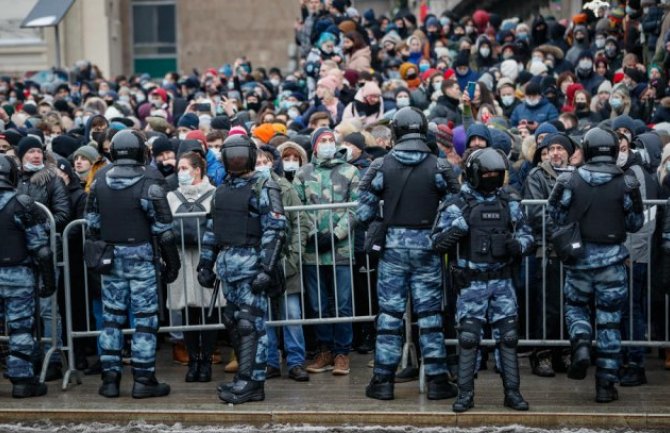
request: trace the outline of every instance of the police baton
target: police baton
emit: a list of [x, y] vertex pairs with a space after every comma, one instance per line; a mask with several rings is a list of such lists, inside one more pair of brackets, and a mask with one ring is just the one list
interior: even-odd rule
[[212, 317], [220, 289], [220, 285], [221, 283], [219, 278], [216, 278], [214, 284], [213, 290], [212, 292], [212, 296], [208, 310], [207, 317], [210, 318]]

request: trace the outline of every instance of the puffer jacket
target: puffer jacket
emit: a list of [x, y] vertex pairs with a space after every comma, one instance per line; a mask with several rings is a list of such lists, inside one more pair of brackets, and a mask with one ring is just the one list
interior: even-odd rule
[[543, 97], [537, 105], [533, 107], [528, 106], [525, 102], [517, 106], [512, 113], [510, 120], [512, 126], [518, 126], [520, 120], [525, 119], [529, 121], [534, 121], [539, 124], [545, 122], [555, 120], [558, 118], [558, 112], [555, 106], [552, 105], [548, 100]]
[[27, 194], [36, 201], [46, 206], [51, 212], [55, 220], [57, 232], [61, 232], [69, 222], [71, 218], [71, 212], [70, 198], [64, 183], [58, 176], [56, 166], [47, 160], [43, 169], [36, 172], [22, 172], [17, 189], [17, 194]]

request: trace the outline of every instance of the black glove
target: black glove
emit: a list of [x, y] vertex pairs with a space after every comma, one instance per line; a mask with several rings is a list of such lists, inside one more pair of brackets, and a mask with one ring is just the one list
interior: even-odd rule
[[171, 229], [160, 235], [159, 242], [161, 258], [165, 264], [165, 270], [164, 279], [168, 284], [173, 282], [177, 279], [181, 265], [179, 253], [174, 235]]
[[439, 253], [443, 254], [447, 253], [455, 247], [459, 240], [463, 237], [465, 233], [457, 228], [451, 228], [436, 235], [433, 244], [433, 248]]
[[36, 254], [35, 258], [37, 263], [37, 267], [42, 280], [42, 286], [39, 287], [38, 292], [38, 296], [42, 298], [47, 298], [53, 295], [57, 289], [57, 285], [54, 265], [53, 262], [53, 254], [48, 247], [42, 247]]
[[213, 262], [206, 260], [201, 260], [197, 267], [198, 275], [198, 281], [200, 285], [206, 288], [213, 288], [216, 279], [216, 275], [213, 271]]
[[270, 289], [272, 281], [271, 277], [264, 271], [262, 271], [258, 274], [257, 274], [252, 283], [251, 289], [253, 294], [259, 295], [265, 293]]
[[511, 238], [513, 239], [508, 239], [505, 243], [506, 250], [509, 255], [513, 257], [520, 257], [522, 254], [522, 246], [518, 240]]
[[[332, 250], [333, 240], [333, 236], [329, 231], [324, 233], [319, 233], [317, 236], [317, 245], [319, 253], [328, 252]], [[337, 239], [334, 240], [337, 241]]]

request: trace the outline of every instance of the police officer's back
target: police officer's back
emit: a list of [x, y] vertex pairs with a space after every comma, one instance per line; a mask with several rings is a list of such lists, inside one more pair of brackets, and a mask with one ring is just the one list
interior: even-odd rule
[[7, 362], [7, 375], [13, 384], [12, 397], [20, 398], [44, 395], [48, 391], [45, 384], [37, 382], [31, 361], [31, 356], [34, 344], [32, 333], [34, 326], [36, 278], [41, 275], [42, 283], [38, 293], [40, 297], [50, 297], [56, 289], [55, 272], [52, 252], [49, 246], [48, 227], [45, 216], [29, 196], [15, 194], [18, 180], [18, 170], [13, 160], [5, 155], [0, 155], [0, 235], [3, 240], [0, 244], [0, 297], [2, 301], [3, 314], [8, 324], [10, 353]]
[[593, 333], [589, 307], [591, 299], [595, 298], [597, 360], [596, 379], [596, 402], [611, 402], [619, 397], [614, 385], [618, 382], [619, 358], [621, 350], [620, 324], [622, 303], [627, 295], [627, 274], [624, 260], [630, 256], [625, 244], [627, 232], [633, 233], [638, 231], [644, 223], [643, 204], [638, 182], [633, 174], [626, 174], [615, 165], [619, 151], [619, 140], [613, 131], [595, 128], [584, 134], [583, 146], [586, 164], [571, 174], [561, 174], [549, 198], [548, 210], [557, 227], [563, 228], [554, 237], [555, 248], [563, 260], [566, 270], [564, 291], [566, 320], [572, 345], [572, 358], [568, 377], [579, 380], [584, 379], [590, 362], [590, 345]]
[[157, 279], [160, 275], [170, 284], [176, 277], [181, 266], [172, 227], [172, 215], [163, 189], [145, 167], [146, 149], [144, 136], [135, 131], [121, 131], [112, 138], [111, 151], [114, 166], [109, 169], [99, 172], [91, 188], [86, 207], [86, 217], [88, 224], [88, 240], [101, 241], [113, 247], [113, 263], [102, 279], [102, 298], [105, 327], [99, 338], [99, 343], [102, 349], [103, 384], [98, 392], [105, 397], [118, 397], [122, 369], [121, 360], [122, 330], [129, 308], [135, 318], [135, 332], [132, 339], [133, 397], [140, 398], [168, 395], [170, 389], [168, 385], [157, 382], [155, 375], [156, 334], [158, 327], [158, 300]]

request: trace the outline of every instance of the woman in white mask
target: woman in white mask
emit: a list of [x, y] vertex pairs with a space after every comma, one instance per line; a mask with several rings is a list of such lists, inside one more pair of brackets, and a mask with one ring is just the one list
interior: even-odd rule
[[284, 175], [288, 181], [292, 181], [296, 173], [300, 167], [308, 162], [307, 154], [303, 147], [292, 141], [286, 141], [277, 148], [283, 163]]
[[[192, 217], [182, 218], [176, 217], [173, 222], [175, 235], [180, 249], [184, 244], [180, 274], [174, 283], [168, 285], [168, 294], [167, 305], [168, 309], [181, 312], [184, 324], [199, 325], [206, 323], [215, 323], [217, 316], [210, 319], [203, 317], [202, 311], [207, 309], [211, 303], [212, 290], [203, 288], [198, 282], [196, 269], [199, 261], [199, 244], [205, 229], [205, 217]], [[177, 167], [178, 189], [167, 194], [167, 198], [172, 215], [196, 212], [209, 212], [215, 187], [211, 185], [206, 176], [206, 162], [199, 153], [190, 151], [183, 154], [178, 159]], [[189, 357], [188, 370], [185, 377], [185, 382], [211, 382], [211, 364], [215, 346], [217, 331], [208, 330], [206, 331], [189, 331], [182, 333]], [[224, 298], [220, 293], [217, 305], [224, 305]]]

